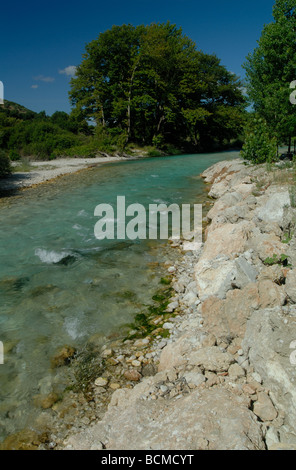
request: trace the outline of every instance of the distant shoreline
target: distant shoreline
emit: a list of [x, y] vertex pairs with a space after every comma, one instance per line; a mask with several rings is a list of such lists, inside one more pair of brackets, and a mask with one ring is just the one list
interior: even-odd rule
[[[44, 183], [51, 182], [61, 176], [71, 174], [106, 163], [136, 160], [144, 158], [149, 158], [149, 156], [144, 150], [142, 153], [136, 152], [132, 155], [125, 154], [122, 156], [117, 155], [113, 156], [109, 155], [94, 157], [79, 158], [73, 157], [59, 158], [54, 160], [38, 161], [31, 161], [29, 162], [31, 169], [24, 171], [18, 171], [14, 172], [9, 176], [0, 180], [0, 193], [4, 193], [5, 197], [5, 192], [16, 191], [24, 189], [29, 189]], [[19, 162], [12, 162], [12, 166], [16, 167]], [[229, 151], [235, 151], [235, 149], [231, 149]], [[164, 154], [163, 156], [170, 156]]]
[[61, 176], [74, 173], [104, 163], [126, 161], [141, 158], [140, 156], [121, 157], [117, 156], [105, 156], [107, 157], [84, 158], [65, 158], [48, 161], [34, 161], [30, 162], [32, 169], [29, 171], [17, 172], [13, 173], [7, 178], [0, 180], [0, 191], [9, 191], [30, 188], [37, 185], [51, 181]]

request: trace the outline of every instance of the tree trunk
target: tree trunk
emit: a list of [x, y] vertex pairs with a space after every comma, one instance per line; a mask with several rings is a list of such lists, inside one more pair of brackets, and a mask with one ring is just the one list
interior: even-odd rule
[[104, 109], [102, 104], [101, 108], [101, 112], [102, 122], [103, 127], [105, 127], [106, 123], [105, 122]]
[[159, 110], [160, 117], [157, 124], [156, 131], [154, 135], [155, 136], [157, 136], [159, 134], [162, 123], [165, 119], [165, 117], [163, 111], [163, 106], [161, 105], [158, 106], [158, 112]]
[[157, 130], [156, 135], [160, 133], [159, 132], [161, 127], [162, 122], [165, 120], [165, 116], [163, 115], [162, 115], [159, 120], [157, 127]]
[[131, 136], [131, 100], [133, 85], [134, 78], [136, 70], [137, 70], [139, 61], [138, 61], [134, 67], [132, 73], [130, 81], [129, 91], [128, 96], [127, 115], [127, 135], [126, 144], [127, 144]]

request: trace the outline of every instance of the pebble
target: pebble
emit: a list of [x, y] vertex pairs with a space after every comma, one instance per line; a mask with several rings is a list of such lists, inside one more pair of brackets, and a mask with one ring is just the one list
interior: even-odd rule
[[126, 363], [127, 361], [128, 363], [134, 361], [132, 360], [136, 360], [136, 356], [134, 355], [133, 355], [126, 359]]
[[117, 357], [116, 358], [118, 362], [122, 362], [124, 360], [125, 356], [123, 355], [121, 355]]
[[141, 364], [142, 363], [138, 360], [134, 360], [130, 363], [135, 367], [139, 367]]
[[165, 323], [164, 323], [163, 327], [164, 329], [168, 329], [169, 330], [174, 328], [174, 324], [172, 323], [167, 322]]
[[112, 355], [112, 349], [105, 349], [102, 353], [102, 357], [105, 358]]
[[144, 346], [149, 344], [150, 340], [149, 338], [142, 338], [144, 339], [139, 339], [135, 341], [134, 345], [135, 347], [139, 347]]
[[116, 383], [112, 383], [108, 386], [113, 390], [116, 390], [120, 388], [121, 387], [120, 384]]
[[108, 384], [108, 380], [106, 378], [100, 377], [96, 379], [95, 382], [94, 382], [97, 387], [104, 387]]
[[128, 370], [124, 372], [124, 376], [127, 380], [134, 381], [138, 381], [140, 380], [142, 376], [141, 375], [137, 370], [133, 369], [134, 370]]
[[107, 360], [109, 364], [113, 365], [117, 365], [119, 361], [116, 359], [112, 357], [111, 358], [107, 358], [109, 359]]
[[176, 309], [178, 308], [179, 304], [178, 300], [173, 302], [169, 303], [166, 309], [166, 312], [171, 313]]

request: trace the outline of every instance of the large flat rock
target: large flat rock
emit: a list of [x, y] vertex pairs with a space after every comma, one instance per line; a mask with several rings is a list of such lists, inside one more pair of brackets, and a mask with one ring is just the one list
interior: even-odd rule
[[139, 398], [134, 402], [129, 399], [132, 392], [126, 394], [125, 399], [115, 406], [110, 406], [108, 411], [103, 420], [89, 429], [88, 433], [84, 432], [70, 438], [67, 443], [72, 449], [86, 449], [95, 448], [99, 443], [103, 443], [106, 449], [119, 450], [207, 450], [264, 450], [265, 446], [262, 438], [261, 427], [250, 410], [245, 398], [240, 397], [229, 391], [217, 388], [217, 389], [196, 391], [179, 399], [150, 401]]

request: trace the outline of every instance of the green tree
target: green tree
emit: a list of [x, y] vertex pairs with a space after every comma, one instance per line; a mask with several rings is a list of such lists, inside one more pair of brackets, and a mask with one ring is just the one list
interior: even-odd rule
[[247, 91], [255, 112], [265, 119], [270, 130], [277, 138], [278, 143], [288, 140], [290, 147], [291, 143], [291, 138], [296, 132], [296, 107], [291, 105], [289, 98], [291, 92], [290, 88], [290, 84], [296, 77], [296, 0], [276, 0], [273, 10], [274, 21], [264, 27], [262, 34], [257, 47], [254, 52], [248, 55], [246, 63], [244, 65], [247, 75]]
[[239, 80], [225, 69], [216, 57], [203, 54], [189, 38], [175, 25], [166, 23], [135, 27], [131, 25], [115, 26], [87, 45], [83, 59], [71, 84], [70, 97], [74, 113], [84, 119], [92, 120], [110, 133], [121, 133], [120, 141], [133, 141], [150, 145], [152, 142], [186, 144], [190, 143], [197, 147], [215, 141], [229, 140], [236, 136], [242, 121], [241, 113], [244, 101]]

